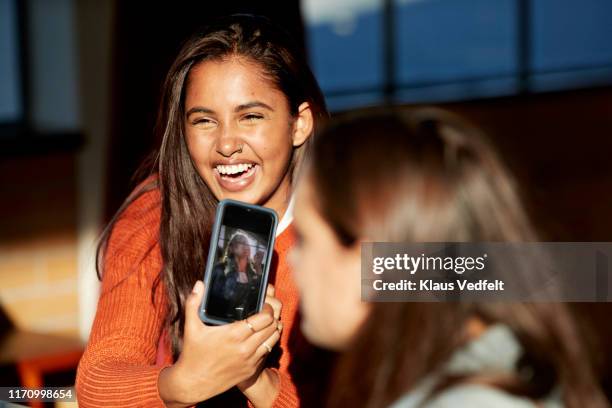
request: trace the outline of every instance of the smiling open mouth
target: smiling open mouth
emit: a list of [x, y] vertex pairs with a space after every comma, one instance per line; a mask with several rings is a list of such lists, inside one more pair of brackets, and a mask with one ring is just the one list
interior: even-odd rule
[[246, 189], [253, 181], [260, 165], [253, 163], [244, 163], [228, 164], [217, 164], [214, 168], [214, 172], [221, 187], [226, 190], [232, 192], [237, 192]]
[[251, 174], [254, 172], [256, 165], [251, 163], [241, 163], [243, 164], [223, 165], [217, 165], [216, 170], [218, 171], [222, 178], [237, 179]]

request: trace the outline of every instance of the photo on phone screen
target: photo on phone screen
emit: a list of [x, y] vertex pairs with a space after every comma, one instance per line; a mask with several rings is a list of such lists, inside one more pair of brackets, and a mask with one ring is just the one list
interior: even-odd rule
[[276, 214], [270, 210], [262, 207], [248, 205], [231, 200], [224, 200], [219, 206], [209, 253], [206, 275], [206, 293], [203, 301], [202, 320], [212, 323], [225, 323], [243, 319], [259, 311], [265, 298], [268, 272], [271, 260], [276, 224]]

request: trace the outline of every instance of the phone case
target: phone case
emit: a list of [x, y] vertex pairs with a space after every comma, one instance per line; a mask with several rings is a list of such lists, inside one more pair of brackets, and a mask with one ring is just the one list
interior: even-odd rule
[[207, 315], [205, 307], [207, 299], [209, 295], [210, 283], [214, 266], [216, 250], [224, 211], [226, 206], [233, 205], [242, 207], [252, 211], [264, 212], [272, 216], [273, 221], [269, 241], [267, 252], [265, 268], [263, 272], [262, 282], [262, 289], [258, 295], [257, 308], [257, 312], [261, 311], [265, 301], [268, 278], [274, 247], [278, 222], [278, 217], [275, 211], [268, 208], [231, 199], [224, 199], [219, 202], [216, 210], [215, 221], [213, 227], [210, 246], [204, 276], [205, 292], [199, 310], [200, 319], [205, 323], [215, 325], [231, 324], [234, 320], [224, 320], [215, 318]]

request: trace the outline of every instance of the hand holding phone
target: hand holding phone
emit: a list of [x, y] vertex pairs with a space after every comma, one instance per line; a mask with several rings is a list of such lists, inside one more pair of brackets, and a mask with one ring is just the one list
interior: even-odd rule
[[269, 297], [262, 311], [248, 318], [251, 328], [243, 321], [217, 326], [203, 324], [199, 315], [204, 289], [203, 283], [199, 280], [186, 300], [185, 309], [185, 324], [182, 350], [176, 363], [164, 369], [160, 374], [158, 385], [160, 396], [168, 407], [194, 405], [199, 402], [210, 398], [236, 385], [246, 387], [254, 382], [261, 371], [263, 361], [271, 348], [279, 341], [282, 327], [278, 321], [280, 312], [279, 301], [273, 298], [273, 290], [268, 291]]
[[272, 210], [231, 200], [223, 200], [218, 205], [205, 274], [205, 284], [198, 282], [186, 302], [183, 348], [178, 360], [174, 365], [163, 370], [159, 378], [160, 395], [168, 407], [190, 405], [209, 398], [237, 385], [252, 402], [270, 393], [270, 388], [278, 387], [278, 381], [259, 381], [266, 355], [279, 340], [282, 326], [279, 321], [281, 304], [274, 296], [273, 288], [266, 291], [278, 217]]

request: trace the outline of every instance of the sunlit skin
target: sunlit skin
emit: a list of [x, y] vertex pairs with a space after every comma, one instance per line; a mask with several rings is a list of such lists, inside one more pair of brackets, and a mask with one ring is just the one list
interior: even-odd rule
[[344, 350], [367, 316], [370, 306], [361, 300], [360, 243], [348, 247], [342, 246], [329, 226], [319, 214], [314, 205], [315, 196], [308, 177], [299, 184], [296, 194], [294, 213], [294, 225], [299, 240], [289, 256], [300, 295], [300, 305], [303, 316], [301, 328], [306, 337], [315, 344], [332, 350]]
[[[308, 103], [301, 103], [296, 116], [291, 114], [286, 96], [265, 78], [259, 65], [242, 57], [230, 57], [223, 60], [206, 61], [195, 66], [189, 74], [186, 95], [184, 124], [188, 149], [199, 174], [210, 188], [217, 199], [231, 198], [249, 203], [261, 205], [274, 209], [280, 217], [285, 213], [291, 193], [291, 183], [289, 169], [293, 149], [306, 141], [312, 130], [312, 115]], [[253, 166], [239, 177], [222, 176], [218, 165], [247, 164]]]

